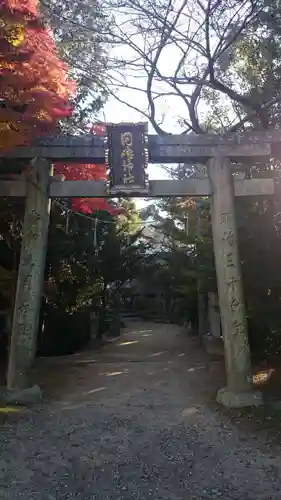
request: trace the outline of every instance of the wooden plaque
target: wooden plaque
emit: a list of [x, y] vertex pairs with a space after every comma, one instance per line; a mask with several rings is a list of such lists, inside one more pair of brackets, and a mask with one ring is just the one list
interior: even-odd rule
[[106, 127], [107, 134], [106, 141], [106, 148], [105, 155], [107, 166], [109, 170], [110, 192], [113, 193], [126, 194], [131, 193], [148, 192], [148, 187], [146, 170], [148, 162], [147, 131], [147, 123], [141, 123], [135, 124], [129, 123], [122, 123], [118, 124], [108, 124]]

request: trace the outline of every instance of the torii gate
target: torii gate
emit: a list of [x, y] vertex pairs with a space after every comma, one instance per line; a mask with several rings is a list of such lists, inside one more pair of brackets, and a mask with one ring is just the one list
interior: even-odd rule
[[[258, 179], [233, 179], [231, 172], [231, 162], [250, 158], [254, 160], [273, 157], [281, 137], [281, 132], [277, 130], [261, 132], [246, 132], [242, 134], [187, 136], [181, 135], [147, 136], [148, 159], [150, 163], [207, 163], [208, 179], [154, 180], [148, 182], [145, 197], [198, 196], [212, 196], [212, 222], [216, 268], [226, 365], [227, 387], [218, 391], [217, 400], [225, 406], [236, 407], [262, 404], [261, 394], [253, 390], [249, 346], [234, 209], [234, 196], [254, 196], [273, 195], [275, 191], [274, 178]], [[7, 402], [24, 402], [40, 398], [41, 394], [39, 387], [30, 387], [29, 375], [35, 356], [46, 248], [47, 244], [50, 202], [50, 198], [97, 197], [115, 197], [104, 182], [90, 181], [62, 181], [52, 178], [52, 162], [104, 163], [106, 158], [104, 139], [93, 136], [61, 136], [41, 139], [34, 146], [18, 148], [5, 157], [28, 160], [30, 164], [28, 180], [0, 181], [0, 196], [26, 197], [26, 203], [20, 261], [13, 318], [7, 382]], [[144, 192], [140, 190], [126, 194], [130, 196], [144, 196]]]

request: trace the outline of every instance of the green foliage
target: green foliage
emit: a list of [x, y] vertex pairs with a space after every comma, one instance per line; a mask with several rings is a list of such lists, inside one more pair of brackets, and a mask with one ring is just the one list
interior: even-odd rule
[[[281, 352], [281, 325], [279, 312], [281, 295], [280, 266], [280, 247], [281, 221], [279, 216], [281, 209], [279, 197], [274, 200], [270, 198], [257, 199], [251, 198], [236, 199], [236, 213], [239, 230], [239, 239], [243, 277], [249, 325], [251, 346], [253, 351], [261, 357]], [[273, 2], [263, 2], [263, 10], [252, 25], [248, 27], [247, 33], [234, 43], [232, 51], [233, 56], [229, 62], [228, 73], [232, 86], [247, 94], [251, 100], [259, 106], [275, 100], [274, 106], [264, 107], [264, 117], [269, 127], [280, 127], [280, 115], [281, 39], [280, 4], [278, 0]], [[215, 131], [224, 131], [232, 120], [238, 122], [249, 110], [236, 101], [230, 114], [225, 106], [215, 105], [214, 112], [208, 118], [208, 128]], [[279, 176], [279, 159], [277, 154], [277, 161], [269, 164], [265, 162], [254, 163], [249, 161], [235, 167], [245, 172], [246, 177], [266, 177], [274, 172]], [[260, 127], [260, 115], [252, 113], [246, 124], [247, 127]], [[209, 105], [213, 104], [212, 95], [205, 92], [205, 98], [210, 98]], [[233, 120], [233, 110], [237, 116]]]
[[129, 278], [138, 255], [139, 249], [130, 244], [126, 233], [123, 229], [118, 227], [118, 222], [106, 212], [97, 212], [91, 216], [85, 217], [63, 209], [55, 205], [52, 212], [52, 220], [50, 228], [47, 260], [50, 274], [55, 280], [61, 292], [61, 299], [70, 309], [78, 307], [77, 300], [79, 296], [79, 302], [87, 304], [87, 296], [93, 296], [100, 297], [105, 289], [109, 286], [119, 286]]
[[118, 201], [118, 206], [123, 212], [118, 218], [117, 223], [117, 227], [119, 231], [129, 234], [133, 234], [137, 232], [141, 229], [142, 225], [142, 221], [139, 212], [136, 208], [136, 206], [133, 200], [124, 198]]
[[[201, 99], [209, 113], [195, 113], [202, 132], [224, 133], [235, 125], [234, 130], [243, 130], [247, 128], [280, 127], [281, 115], [280, 111], [281, 35], [280, 0], [259, 2], [260, 14], [253, 17], [246, 30], [235, 36], [213, 65], [214, 73], [208, 76], [198, 91], [196, 105], [199, 111], [198, 100]], [[274, 199], [236, 198], [236, 212], [239, 230], [239, 241], [252, 351], [262, 356], [280, 352], [281, 342], [280, 302], [281, 298], [280, 263], [281, 208], [279, 195]], [[180, 246], [192, 245], [191, 261], [199, 279], [200, 285], [204, 290], [215, 291], [216, 285], [211, 234], [210, 205], [202, 199], [200, 209], [194, 200], [172, 199], [159, 203], [158, 206], [163, 215], [160, 225], [167, 238], [169, 251], [173, 252]], [[276, 158], [274, 162], [249, 160], [233, 166], [234, 173], [238, 171], [245, 173], [246, 178], [271, 176], [275, 172], [276, 178], [280, 178], [280, 166], [279, 151], [276, 147]], [[170, 170], [171, 177], [175, 178], [194, 177], [194, 166], [181, 166]], [[230, 18], [230, 9], [224, 2], [224, 14], [221, 18], [217, 15], [217, 26], [224, 26]], [[227, 39], [236, 28], [229, 22], [229, 31], [225, 31], [221, 46], [226, 46]], [[186, 286], [190, 286], [195, 296], [197, 292], [192, 277], [186, 278]], [[202, 234], [198, 235], [198, 217], [200, 213]], [[185, 231], [184, 220], [188, 220], [188, 236]], [[214, 28], [214, 20], [213, 16], [211, 23]], [[172, 276], [177, 270], [173, 267]]]
[[[281, 353], [281, 339], [280, 304], [281, 296], [280, 263], [281, 208], [279, 196], [274, 199], [236, 198], [236, 214], [238, 223], [242, 270], [247, 309], [251, 347], [255, 354], [262, 357]], [[233, 44], [226, 72], [232, 87], [248, 95], [251, 101], [260, 106], [275, 100], [274, 106], [264, 106], [263, 117], [269, 127], [279, 127], [281, 116], [280, 102], [281, 66], [281, 33], [280, 0], [270, 2], [264, 1], [261, 13], [243, 36]], [[223, 132], [234, 122], [241, 122], [240, 130], [246, 127], [261, 127], [260, 114], [251, 113], [245, 125], [242, 118], [250, 111], [239, 102], [233, 101], [231, 110], [218, 99], [218, 94], [206, 89], [203, 96], [212, 110], [203, 128], [210, 131]], [[244, 171], [247, 178], [271, 176], [275, 170], [275, 174], [279, 179], [279, 157], [277, 152], [276, 161], [269, 163], [248, 161], [236, 166], [235, 170]]]
[[281, 255], [280, 250], [281, 226], [280, 211], [281, 207], [279, 199], [274, 200], [270, 199], [261, 200], [245, 199], [236, 204], [236, 210], [239, 232], [239, 238], [245, 295], [249, 322], [251, 346], [255, 353], [259, 356], [281, 353], [281, 325], [280, 316], [281, 282], [280, 278], [281, 274]]
[[[119, 221], [106, 212], [97, 212], [90, 216], [85, 216], [74, 213], [54, 202], [51, 217], [46, 270], [48, 277], [57, 287], [57, 292], [53, 299], [48, 301], [48, 315], [51, 307], [63, 313], [76, 314], [95, 312], [99, 319], [102, 332], [107, 328], [107, 317], [111, 310], [118, 310], [121, 292], [124, 285], [140, 272], [143, 261], [143, 247], [136, 244], [140, 232], [132, 232], [134, 226], [138, 225], [136, 208], [132, 202], [128, 203], [122, 202], [121, 205], [127, 210]], [[117, 320], [115, 315], [112, 321]]]
[[[162, 242], [155, 247], [151, 257], [139, 278], [146, 295], [153, 294], [155, 298], [154, 302], [147, 304], [147, 308], [155, 308], [160, 317], [167, 317], [172, 321], [182, 323], [192, 316], [196, 307], [197, 283], [198, 276], [201, 275], [201, 282], [206, 277], [204, 284], [206, 289], [214, 287], [214, 269], [211, 236], [208, 232], [210, 225], [208, 219], [209, 215], [208, 200], [202, 199], [201, 218], [202, 235], [198, 237], [197, 230], [198, 222], [197, 218], [198, 212], [195, 200], [183, 198], [170, 198], [157, 203], [158, 211], [154, 205], [145, 209], [142, 216], [153, 216], [154, 221], [155, 241]], [[182, 175], [182, 169], [178, 168], [178, 176]]]
[[63, 131], [72, 132], [83, 131], [92, 125], [97, 114], [101, 109], [107, 97], [104, 85], [106, 74], [107, 56], [104, 44], [105, 34], [109, 21], [103, 11], [100, 3], [94, 0], [40, 0], [44, 16], [50, 24], [54, 32], [55, 40], [62, 59], [68, 63], [71, 77], [77, 82], [77, 95], [74, 101], [75, 109], [71, 118], [62, 125]]

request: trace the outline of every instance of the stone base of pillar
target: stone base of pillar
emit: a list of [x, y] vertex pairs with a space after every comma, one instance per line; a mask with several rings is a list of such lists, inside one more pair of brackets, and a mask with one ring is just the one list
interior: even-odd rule
[[42, 401], [42, 391], [38, 385], [35, 385], [29, 388], [13, 390], [7, 390], [4, 396], [5, 403], [13, 405], [26, 405], [30, 404], [39, 403]]
[[235, 393], [231, 391], [227, 387], [219, 390], [216, 398], [218, 403], [228, 408], [239, 408], [255, 406], [262, 406], [264, 403], [262, 394], [258, 391], [251, 391], [243, 393]]

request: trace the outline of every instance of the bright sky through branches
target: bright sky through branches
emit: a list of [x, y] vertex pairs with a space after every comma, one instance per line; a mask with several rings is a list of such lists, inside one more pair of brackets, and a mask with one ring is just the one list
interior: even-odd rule
[[[134, 107], [146, 112], [148, 103], [145, 92], [147, 77], [144, 71], [140, 72], [136, 75], [125, 69], [117, 74], [113, 69], [114, 79], [118, 80], [117, 98], [111, 96], [105, 106], [103, 112], [103, 121], [110, 122], [126, 121], [130, 122], [147, 121], [150, 135], [155, 132], [150, 122], [146, 119], [142, 113], [132, 108]], [[177, 122], [178, 118], [182, 115], [183, 106], [180, 98], [166, 95], [154, 101], [157, 109], [157, 114], [161, 115], [161, 121], [164, 128], [171, 133], [181, 133], [182, 129]], [[174, 73], [179, 56], [179, 50], [174, 46], [167, 46], [160, 61], [159, 61], [162, 73], [169, 75]], [[168, 178], [166, 171], [158, 165], [149, 165], [148, 171], [150, 179], [159, 179]], [[136, 56], [135, 51], [130, 47], [122, 45], [122, 59], [127, 60], [133, 60]], [[113, 60], [119, 57], [120, 53], [120, 46], [110, 51], [110, 58]], [[165, 94], [169, 91], [166, 84], [158, 83], [156, 90]], [[143, 36], [137, 35], [134, 39], [136, 45], [143, 45]], [[117, 15], [119, 25], [124, 21], [125, 17]], [[141, 90], [134, 90], [138, 88]]]

